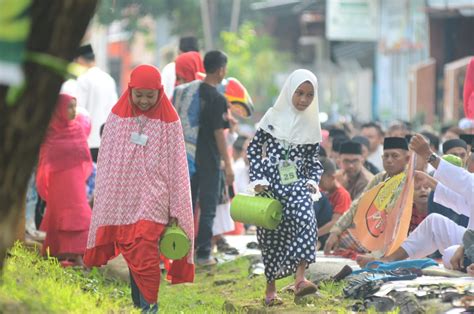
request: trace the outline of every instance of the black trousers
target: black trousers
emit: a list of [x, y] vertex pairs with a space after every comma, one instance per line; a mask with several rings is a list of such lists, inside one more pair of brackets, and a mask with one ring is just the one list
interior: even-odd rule
[[99, 150], [99, 148], [90, 148], [90, 152], [92, 157], [92, 160], [96, 163], [97, 163], [97, 159]]
[[196, 241], [197, 253], [197, 258], [203, 259], [207, 259], [210, 257], [211, 249], [211, 240], [213, 235], [212, 230], [214, 220], [219, 199], [220, 185], [220, 169], [198, 169], [191, 179], [191, 185], [194, 209], [198, 200], [199, 202], [200, 208], [199, 229]]

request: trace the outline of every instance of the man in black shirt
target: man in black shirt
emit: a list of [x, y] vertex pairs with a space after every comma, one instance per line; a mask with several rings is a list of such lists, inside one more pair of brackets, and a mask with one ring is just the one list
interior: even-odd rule
[[217, 91], [216, 86], [221, 83], [226, 74], [227, 57], [222, 51], [210, 51], [205, 55], [204, 62], [206, 77], [199, 88], [200, 102], [200, 111], [199, 130], [196, 149], [196, 159], [197, 171], [192, 179], [193, 199], [198, 198], [200, 206], [200, 214], [198, 235], [196, 240], [197, 254], [196, 264], [201, 265], [215, 264], [215, 260], [210, 258], [211, 248], [212, 228], [219, 197], [219, 178], [221, 159], [224, 163], [224, 170], [226, 177], [226, 185], [232, 185], [234, 178], [231, 162], [231, 158], [228, 153], [224, 130], [229, 127], [227, 101], [224, 96]]

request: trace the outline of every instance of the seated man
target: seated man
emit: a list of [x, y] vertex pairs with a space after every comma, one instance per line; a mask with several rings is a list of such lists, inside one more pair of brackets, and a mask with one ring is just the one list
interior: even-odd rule
[[363, 136], [353, 136], [352, 141], [356, 142], [360, 144], [361, 144], [361, 151], [363, 159], [363, 164], [366, 169], [371, 173], [374, 175], [378, 174], [380, 171], [374, 164], [367, 159], [369, 154], [370, 144], [369, 139]]
[[413, 203], [412, 212], [408, 234], [409, 233], [413, 232], [422, 222], [428, 215], [428, 201], [431, 190], [430, 186], [427, 182], [418, 180], [420, 181], [415, 182], [414, 189]]
[[352, 200], [357, 199], [370, 181], [373, 179], [374, 175], [369, 172], [363, 165], [362, 146], [360, 143], [353, 141], [347, 141], [341, 144], [339, 157], [341, 169], [337, 173], [336, 177], [338, 181], [350, 194]]
[[[428, 214], [437, 213], [442, 215], [448, 218], [453, 221], [457, 224], [461, 226], [466, 228], [467, 227], [469, 222], [469, 218], [463, 214], [459, 214], [455, 211], [434, 201], [434, 197], [435, 191], [433, 190], [430, 194], [428, 202]], [[474, 172], [469, 170], [468, 170], [470, 172]]]
[[467, 150], [471, 152], [472, 153], [474, 149], [474, 134], [461, 134], [460, 137], [460, 139], [466, 142], [467, 146]]
[[455, 252], [459, 247], [462, 242], [463, 235], [467, 229], [458, 225], [449, 219], [438, 214], [430, 214], [408, 237], [394, 253], [379, 259], [369, 255], [359, 255], [356, 260], [360, 267], [364, 267], [368, 263], [375, 260], [379, 260], [385, 262], [389, 262], [407, 259], [413, 259], [424, 258], [438, 250], [442, 254], [445, 267], [456, 269], [461, 269], [459, 267], [452, 265], [451, 260]]
[[[392, 261], [410, 258], [422, 258], [438, 250], [442, 255], [445, 267], [459, 270], [463, 266], [472, 268], [472, 266], [462, 264], [459, 260], [460, 245], [462, 244], [466, 228], [458, 225], [451, 220], [438, 214], [431, 214], [417, 227], [394, 253], [381, 259], [385, 261]], [[474, 214], [474, 200], [472, 192], [474, 188], [474, 175], [459, 167], [452, 165], [438, 157], [435, 153], [431, 151], [427, 142], [421, 135], [416, 135], [409, 146], [422, 158], [426, 159], [436, 170], [434, 179], [424, 173], [417, 172], [416, 180], [425, 180], [435, 189], [434, 200], [453, 209], [470, 217], [468, 230], [474, 230], [474, 219], [470, 219]], [[375, 258], [367, 256], [360, 256], [357, 261], [362, 267]]]
[[[353, 226], [353, 220], [361, 198], [365, 192], [373, 188], [384, 181], [405, 171], [405, 169], [410, 159], [410, 155], [408, 149], [408, 144], [404, 138], [388, 137], [384, 139], [383, 151], [383, 155], [382, 155], [384, 171], [376, 175], [369, 183], [360, 197], [352, 202], [350, 209], [337, 221], [330, 231], [330, 235], [326, 243], [324, 250], [325, 254], [328, 254], [338, 247], [345, 248], [350, 248], [361, 253], [367, 252], [367, 250], [355, 239], [346, 231]], [[394, 197], [400, 194], [403, 185], [400, 185], [394, 193]]]
[[443, 154], [448, 155], [446, 154], [450, 154], [458, 157], [461, 158], [463, 165], [466, 165], [467, 158], [468, 156], [467, 145], [465, 141], [460, 139], [452, 139], [443, 143], [442, 147], [443, 149]]
[[321, 158], [321, 162], [324, 170], [319, 185], [320, 189], [325, 193], [332, 207], [332, 216], [330, 221], [318, 229], [318, 238], [327, 235], [332, 227], [336, 222], [349, 208], [351, 204], [351, 198], [349, 193], [336, 179], [336, 165], [329, 159], [325, 158]]
[[331, 205], [326, 195], [322, 192], [320, 199], [317, 201], [313, 202], [313, 208], [315, 212], [316, 222], [317, 220], [318, 233], [318, 237], [317, 250], [324, 246], [329, 234], [323, 235], [321, 237], [319, 230], [326, 224], [332, 220], [333, 214], [333, 210]]

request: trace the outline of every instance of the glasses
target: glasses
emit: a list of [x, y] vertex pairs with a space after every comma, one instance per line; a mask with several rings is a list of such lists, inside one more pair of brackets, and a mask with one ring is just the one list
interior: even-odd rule
[[362, 161], [359, 159], [342, 159], [342, 163], [346, 165], [350, 165], [353, 164], [355, 165], [360, 163]]

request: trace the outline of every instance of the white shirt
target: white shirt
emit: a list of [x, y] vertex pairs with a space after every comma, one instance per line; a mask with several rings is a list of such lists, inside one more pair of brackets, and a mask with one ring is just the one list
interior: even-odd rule
[[453, 165], [441, 159], [439, 165], [434, 174], [434, 178], [439, 181], [434, 194], [434, 202], [438, 203], [470, 218], [469, 219], [468, 229], [474, 229], [474, 175], [462, 168]]
[[86, 109], [90, 114], [92, 122], [91, 134], [89, 135], [88, 144], [90, 148], [98, 148], [100, 145], [100, 128], [105, 122], [111, 110], [116, 103], [118, 98], [117, 95], [116, 84], [113, 78], [107, 73], [97, 67], [93, 67], [89, 69], [77, 79], [77, 105]]
[[233, 169], [235, 176], [234, 184], [236, 191], [234, 192], [239, 193], [244, 193], [248, 192], [248, 186], [250, 182], [249, 175], [249, 166], [245, 164], [245, 162], [243, 158], [239, 158], [238, 160], [234, 161], [233, 165]]
[[162, 82], [163, 88], [164, 86], [164, 91], [168, 98], [172, 100], [176, 81], [176, 75], [175, 62], [171, 62], [164, 66], [164, 67], [161, 72]]
[[77, 84], [77, 80], [73, 79], [69, 79], [63, 83], [61, 87], [60, 93], [65, 94], [67, 94], [76, 98], [77, 98], [77, 88], [78, 90]]
[[382, 156], [383, 152], [383, 146], [381, 145], [379, 145], [376, 151], [372, 153], [370, 153], [367, 159], [367, 160], [373, 164], [381, 171], [383, 171], [384, 167], [383, 166]]

